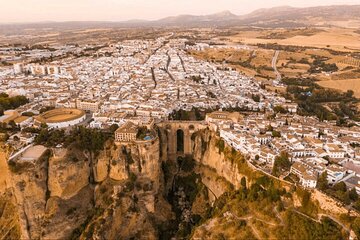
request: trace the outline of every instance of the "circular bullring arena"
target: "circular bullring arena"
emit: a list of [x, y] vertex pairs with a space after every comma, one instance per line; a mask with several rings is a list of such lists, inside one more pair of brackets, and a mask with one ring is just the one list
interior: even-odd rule
[[47, 124], [48, 127], [53, 128], [65, 128], [73, 126], [78, 124], [82, 122], [86, 119], [86, 115], [85, 111], [77, 109], [69, 108], [57, 108], [59, 109], [54, 109], [46, 112], [36, 117], [35, 118], [35, 122], [40, 125], [41, 124]]

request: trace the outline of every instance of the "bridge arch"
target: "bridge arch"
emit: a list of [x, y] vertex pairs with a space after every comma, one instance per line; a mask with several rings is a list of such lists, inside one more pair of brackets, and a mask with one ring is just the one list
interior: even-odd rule
[[184, 131], [182, 129], [178, 129], [176, 132], [176, 147], [177, 153], [182, 154], [184, 153], [184, 148], [185, 144]]
[[180, 156], [185, 157], [183, 156], [188, 156], [193, 154], [194, 144], [194, 133], [200, 130], [208, 127], [207, 123], [202, 121], [167, 121], [157, 124], [159, 128], [162, 128], [166, 132], [167, 146], [167, 152], [168, 158], [175, 160]]

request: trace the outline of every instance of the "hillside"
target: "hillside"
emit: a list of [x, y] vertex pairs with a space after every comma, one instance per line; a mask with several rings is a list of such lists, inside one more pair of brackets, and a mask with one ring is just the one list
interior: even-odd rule
[[171, 16], [161, 19], [152, 21], [140, 20], [139, 19], [120, 22], [99, 22], [101, 21], [85, 22], [78, 21], [72, 22], [47, 22], [19, 24], [0, 24], [0, 32], [16, 32], [31, 28], [37, 29], [52, 28], [60, 30], [96, 28], [109, 28], [148, 27], [222, 27], [245, 26], [267, 27], [272, 28], [279, 27], [283, 27], [287, 28], [292, 27], [319, 26], [332, 26], [356, 28], [360, 26], [360, 5], [336, 5], [332, 6], [325, 6], [302, 8], [297, 8], [285, 6], [272, 8], [260, 9], [248, 14], [242, 15], [235, 15], [229, 11], [225, 11], [208, 15], [187, 15]]
[[66, 148], [53, 148], [33, 163], [17, 161], [10, 164], [9, 181], [13, 187], [14, 201], [0, 197], [0, 212], [4, 213], [0, 223], [12, 225], [13, 232], [0, 231], [0, 237], [10, 236], [34, 239], [42, 238], [47, 239], [168, 239], [175, 237], [179, 239], [226, 239], [236, 236], [242, 239], [292, 239], [300, 234], [308, 239], [346, 239], [350, 233], [350, 226], [358, 235], [359, 227], [347, 211], [331, 203], [332, 209], [325, 209], [329, 204], [315, 194], [263, 174], [252, 167], [241, 154], [228, 146], [219, 144], [220, 139], [215, 133], [207, 129], [201, 130], [194, 134], [194, 151], [192, 157], [174, 158], [167, 154], [168, 143], [167, 129], [160, 127], [157, 138], [147, 143], [141, 142], [123, 145], [116, 145], [110, 140], [105, 143], [97, 154], [81, 149], [81, 145], [74, 142]]

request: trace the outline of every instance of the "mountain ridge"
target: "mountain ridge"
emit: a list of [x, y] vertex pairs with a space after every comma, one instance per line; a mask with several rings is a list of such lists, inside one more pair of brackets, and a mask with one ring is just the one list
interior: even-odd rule
[[75, 25], [92, 25], [97, 26], [102, 24], [112, 27], [174, 27], [178, 26], [185, 27], [238, 26], [276, 27], [287, 26], [317, 26], [318, 22], [331, 22], [352, 20], [360, 22], [360, 4], [358, 5], [335, 5], [323, 6], [300, 8], [288, 6], [281, 6], [270, 8], [261, 8], [247, 14], [241, 15], [237, 15], [228, 10], [223, 11], [212, 14], [202, 15], [181, 14], [181, 15], [167, 17], [156, 20], [130, 19], [126, 21], [70, 21], [60, 22], [46, 21], [34, 23], [0, 23], [0, 26], [12, 25], [16, 26], [23, 25], [56, 25], [77, 23]]

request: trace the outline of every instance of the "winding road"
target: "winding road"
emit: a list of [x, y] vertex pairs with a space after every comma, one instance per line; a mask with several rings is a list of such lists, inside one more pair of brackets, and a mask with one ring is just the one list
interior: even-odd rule
[[277, 63], [278, 58], [280, 51], [277, 50], [277, 52], [276, 50], [272, 60], [272, 68], [273, 68], [276, 75], [276, 79], [277, 81], [281, 81], [282, 78], [280, 72], [278, 70], [276, 65]]

